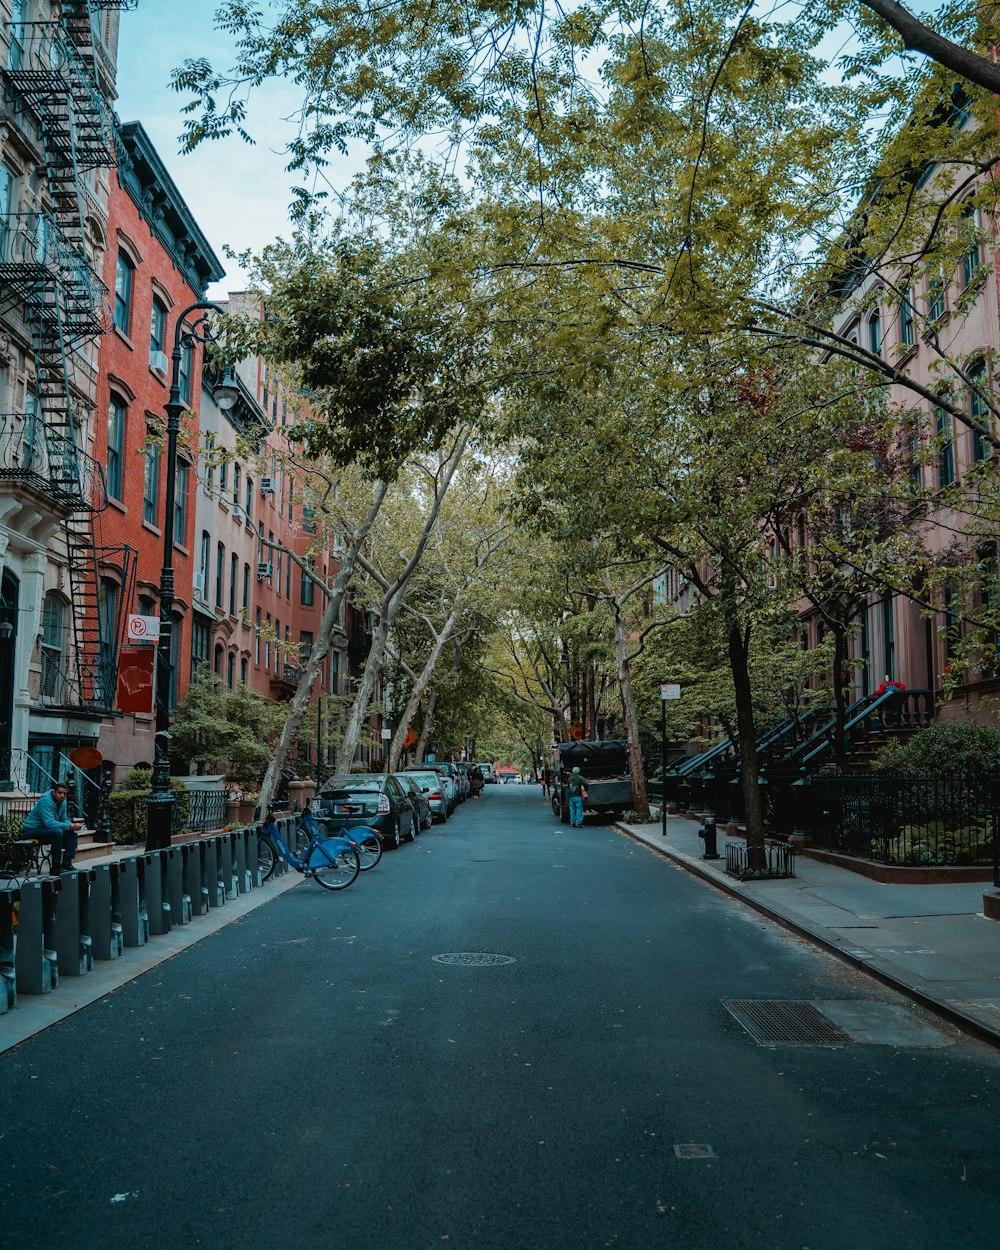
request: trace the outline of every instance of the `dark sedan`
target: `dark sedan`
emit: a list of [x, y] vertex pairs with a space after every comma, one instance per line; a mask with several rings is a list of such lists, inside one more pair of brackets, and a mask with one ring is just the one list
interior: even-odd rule
[[428, 796], [424, 791], [414, 776], [406, 773], [396, 773], [392, 775], [408, 793], [414, 808], [416, 833], [431, 827], [433, 816]]
[[363, 825], [373, 828], [383, 835], [385, 845], [397, 848], [402, 840], [412, 840], [419, 829], [410, 797], [394, 776], [383, 774], [352, 774], [348, 776], [332, 777], [323, 784], [318, 796], [320, 814], [329, 820], [333, 829], [344, 826], [349, 829]]

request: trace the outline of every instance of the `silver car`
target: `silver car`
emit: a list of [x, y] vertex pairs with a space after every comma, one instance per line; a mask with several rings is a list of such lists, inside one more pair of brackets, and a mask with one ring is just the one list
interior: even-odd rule
[[453, 800], [449, 787], [450, 779], [447, 775], [428, 768], [418, 768], [411, 766], [405, 770], [405, 776], [412, 778], [422, 791], [429, 802], [432, 819], [441, 822], [445, 821], [453, 807]]

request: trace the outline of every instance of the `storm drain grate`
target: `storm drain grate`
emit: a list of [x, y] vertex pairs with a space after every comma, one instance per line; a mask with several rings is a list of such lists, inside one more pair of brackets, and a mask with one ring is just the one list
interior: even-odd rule
[[789, 1045], [843, 1047], [853, 1043], [851, 1035], [838, 1026], [808, 1001], [786, 1000], [722, 1000], [724, 1005], [737, 1022], [745, 1028], [760, 1046]]
[[494, 966], [516, 963], [514, 958], [506, 955], [474, 952], [440, 953], [432, 957], [433, 961], [443, 964], [473, 967]]

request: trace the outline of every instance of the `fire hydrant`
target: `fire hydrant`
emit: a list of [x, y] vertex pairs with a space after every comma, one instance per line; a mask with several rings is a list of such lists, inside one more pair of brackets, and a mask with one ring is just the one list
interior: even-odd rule
[[705, 860], [716, 860], [721, 858], [717, 851], [717, 829], [715, 816], [706, 815], [703, 822], [698, 831], [699, 836], [705, 842], [705, 852], [702, 857]]

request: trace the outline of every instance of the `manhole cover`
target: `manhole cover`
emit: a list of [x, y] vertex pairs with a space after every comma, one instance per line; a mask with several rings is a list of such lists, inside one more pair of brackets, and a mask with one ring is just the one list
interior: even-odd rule
[[432, 957], [433, 961], [443, 964], [474, 967], [506, 965], [516, 962], [514, 958], [506, 955], [474, 952], [441, 953]]
[[760, 1046], [790, 1045], [807, 1045], [831, 1047], [845, 1047], [853, 1042], [851, 1035], [838, 1026], [808, 1001], [786, 1000], [723, 1000], [723, 1004], [730, 1013], [750, 1034]]
[[698, 1143], [680, 1143], [673, 1146], [675, 1156], [679, 1159], [694, 1159], [715, 1158], [714, 1150], [711, 1145]]

